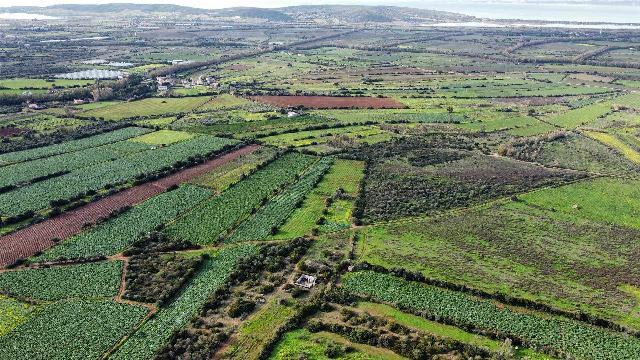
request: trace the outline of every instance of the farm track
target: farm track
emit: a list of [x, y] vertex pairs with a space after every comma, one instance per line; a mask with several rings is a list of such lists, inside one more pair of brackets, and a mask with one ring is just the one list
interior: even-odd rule
[[193, 167], [185, 169], [161, 179], [130, 188], [55, 217], [11, 233], [0, 238], [0, 268], [8, 266], [18, 260], [32, 256], [55, 245], [54, 239], [64, 239], [81, 232], [87, 224], [94, 224], [99, 219], [108, 216], [115, 211], [127, 206], [135, 205], [163, 192], [172, 186], [186, 182], [236, 158], [254, 151], [259, 147], [255, 145], [249, 145], [224, 155], [215, 158]]

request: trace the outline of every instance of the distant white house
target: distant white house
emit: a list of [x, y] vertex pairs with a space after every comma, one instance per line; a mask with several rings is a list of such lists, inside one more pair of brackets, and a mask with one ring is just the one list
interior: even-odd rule
[[40, 110], [46, 108], [43, 106], [39, 105], [35, 103], [28, 103], [27, 107], [32, 110]]
[[300, 114], [294, 111], [290, 111], [287, 113], [287, 117], [290, 118], [296, 117]]
[[309, 275], [303, 274], [296, 280], [294, 284], [301, 287], [308, 289], [313, 287], [316, 283], [316, 277]]

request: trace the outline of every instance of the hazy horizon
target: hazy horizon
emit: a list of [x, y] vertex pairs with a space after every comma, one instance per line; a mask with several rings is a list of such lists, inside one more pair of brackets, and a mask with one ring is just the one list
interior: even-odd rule
[[179, 1], [173, 0], [133, 0], [127, 1], [91, 0], [0, 0], [0, 6], [4, 7], [15, 6], [46, 6], [62, 4], [98, 4], [121, 3], [152, 4], [171, 4], [208, 9], [219, 9], [233, 7], [251, 7], [274, 8], [299, 5], [377, 5], [402, 6], [453, 12], [482, 18], [497, 19], [512, 19], [558, 21], [633, 23], [640, 23], [640, 0], [620, 0], [616, 1], [588, 0], [577, 1], [567, 0], [458, 0], [445, 2], [433, 0], [278, 0], [261, 1], [257, 0], [237, 0], [233, 2], [186, 0]]

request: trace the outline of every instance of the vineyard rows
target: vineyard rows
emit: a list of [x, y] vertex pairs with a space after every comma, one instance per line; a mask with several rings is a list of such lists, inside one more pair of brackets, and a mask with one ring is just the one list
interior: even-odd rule
[[261, 240], [265, 238], [286, 220], [302, 202], [308, 193], [314, 188], [324, 175], [330, 168], [333, 162], [333, 158], [323, 158], [312, 166], [302, 178], [272, 200], [257, 212], [254, 216], [242, 223], [232, 235], [228, 238], [227, 242], [235, 242], [255, 240]]
[[73, 237], [39, 256], [35, 257], [34, 261], [47, 261], [61, 259], [72, 259], [114, 255], [159, 226], [168, 222], [180, 214], [188, 211], [212, 195], [211, 191], [193, 185], [182, 185], [178, 189], [158, 195], [103, 223], [90, 230]]
[[289, 153], [276, 160], [257, 172], [228, 189], [219, 196], [213, 198], [202, 206], [190, 213], [167, 230], [172, 235], [197, 244], [209, 244], [217, 240], [224, 231], [230, 229], [275, 193], [294, 181], [297, 177], [301, 173], [317, 159], [297, 153]]
[[220, 151], [229, 146], [236, 144], [236, 141], [203, 135], [188, 141], [180, 142], [170, 146], [146, 151], [119, 159], [99, 164], [88, 169], [80, 169], [61, 176], [44, 181], [0, 195], [0, 214], [7, 217], [17, 216], [32, 211], [36, 211], [46, 208], [54, 201], [70, 199], [98, 190], [110, 185], [118, 184], [161, 171], [197, 156], [203, 156]]
[[143, 128], [129, 127], [81, 139], [68, 141], [63, 143], [46, 146], [15, 152], [0, 154], [0, 165], [5, 165], [13, 163], [27, 161], [66, 153], [78, 151], [120, 141], [145, 134], [153, 130]]
[[409, 281], [389, 275], [366, 271], [348, 274], [344, 280], [344, 287], [353, 293], [370, 296], [380, 301], [391, 303], [403, 308], [422, 313], [429, 317], [467, 329], [475, 329], [480, 332], [519, 340], [531, 348], [565, 358], [600, 360], [610, 359], [623, 360], [637, 359], [640, 352], [640, 340], [628, 335], [612, 332], [572, 320], [542, 317], [533, 313], [516, 312], [506, 307], [500, 307], [491, 301], [473, 297], [469, 295]]
[[200, 310], [207, 300], [226, 280], [239, 260], [257, 253], [257, 247], [250, 245], [241, 245], [220, 250], [217, 254], [206, 260], [203, 267], [187, 285], [180, 295], [170, 304], [141, 326], [110, 358], [128, 360], [143, 360], [152, 359], [154, 355], [170, 338], [173, 332], [181, 329]]

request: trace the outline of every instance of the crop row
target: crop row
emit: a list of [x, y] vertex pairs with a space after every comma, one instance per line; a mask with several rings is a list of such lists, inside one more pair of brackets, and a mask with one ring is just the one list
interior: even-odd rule
[[17, 327], [5, 336], [0, 337], [0, 359], [25, 360], [44, 359], [53, 360], [72, 360], [97, 359], [135, 326], [146, 315], [147, 311], [145, 307], [117, 303], [111, 300], [90, 301], [86, 300], [63, 300], [47, 306], [39, 313]]
[[640, 351], [640, 340], [631, 336], [606, 330], [572, 320], [542, 316], [534, 313], [517, 312], [507, 307], [500, 307], [491, 301], [477, 298], [466, 294], [408, 281], [389, 275], [366, 271], [348, 274], [344, 279], [343, 287], [354, 293], [373, 297], [379, 301], [395, 304], [401, 308], [420, 313], [432, 319], [502, 338], [506, 337], [515, 339], [532, 348], [558, 357], [596, 360], [613, 359], [621, 360], [628, 359], [636, 359]]
[[146, 150], [149, 150], [149, 146], [141, 143], [130, 141], [122, 141], [97, 147], [28, 161], [6, 166], [0, 174], [0, 190], [10, 188], [24, 183], [28, 183], [38, 179], [45, 179], [56, 174], [61, 174], [82, 168], [117, 159], [132, 154]]
[[162, 346], [168, 342], [173, 332], [184, 327], [190, 319], [196, 315], [204, 305], [208, 299], [221, 285], [225, 283], [240, 259], [257, 254], [258, 248], [252, 245], [243, 245], [235, 247], [225, 248], [210, 258], [206, 259], [201, 270], [196, 274], [177, 298], [165, 308], [161, 309], [156, 315], [142, 325], [110, 358], [115, 359], [137, 360], [152, 359], [154, 355]]
[[156, 196], [134, 207], [120, 215], [105, 222], [87, 231], [69, 239], [39, 256], [35, 257], [33, 261], [48, 261], [52, 260], [86, 258], [116, 254], [157, 227], [170, 221], [180, 214], [186, 212], [212, 195], [211, 191], [190, 185], [183, 185], [177, 189]]
[[8, 294], [12, 296], [37, 300], [51, 301], [69, 298], [84, 298], [111, 297], [117, 294], [120, 284], [120, 279], [122, 268], [122, 263], [118, 261], [105, 262], [43, 268], [38, 268], [15, 271], [0, 272], [0, 292]]
[[2, 154], [0, 156], [0, 165], [32, 160], [40, 158], [78, 151], [103, 145], [142, 135], [150, 132], [153, 130], [134, 127], [129, 127], [81, 139], [68, 141], [63, 143], [51, 145], [25, 150]]
[[295, 180], [306, 168], [314, 162], [315, 158], [297, 153], [289, 153], [270, 163], [262, 169], [228, 189], [219, 196], [213, 198], [202, 206], [187, 215], [168, 230], [171, 235], [198, 244], [209, 244], [217, 240], [221, 234], [231, 228], [262, 204], [266, 203], [267, 199]]
[[167, 147], [149, 150], [87, 168], [80, 169], [58, 177], [50, 179], [0, 195], [0, 214], [7, 217], [13, 217], [47, 208], [55, 202], [72, 199], [86, 195], [106, 187], [131, 181], [137, 178], [141, 179], [155, 173], [185, 164], [191, 159], [220, 151], [236, 143], [236, 141], [203, 135], [188, 141], [183, 141]]
[[293, 213], [297, 206], [302, 204], [302, 202], [308, 193], [314, 188], [331, 166], [333, 162], [333, 158], [323, 158], [311, 167], [300, 180], [287, 188], [284, 192], [277, 196], [261, 209], [252, 217], [241, 224], [236, 230], [227, 240], [229, 242], [234, 242], [254, 240], [262, 240], [272, 233]]

